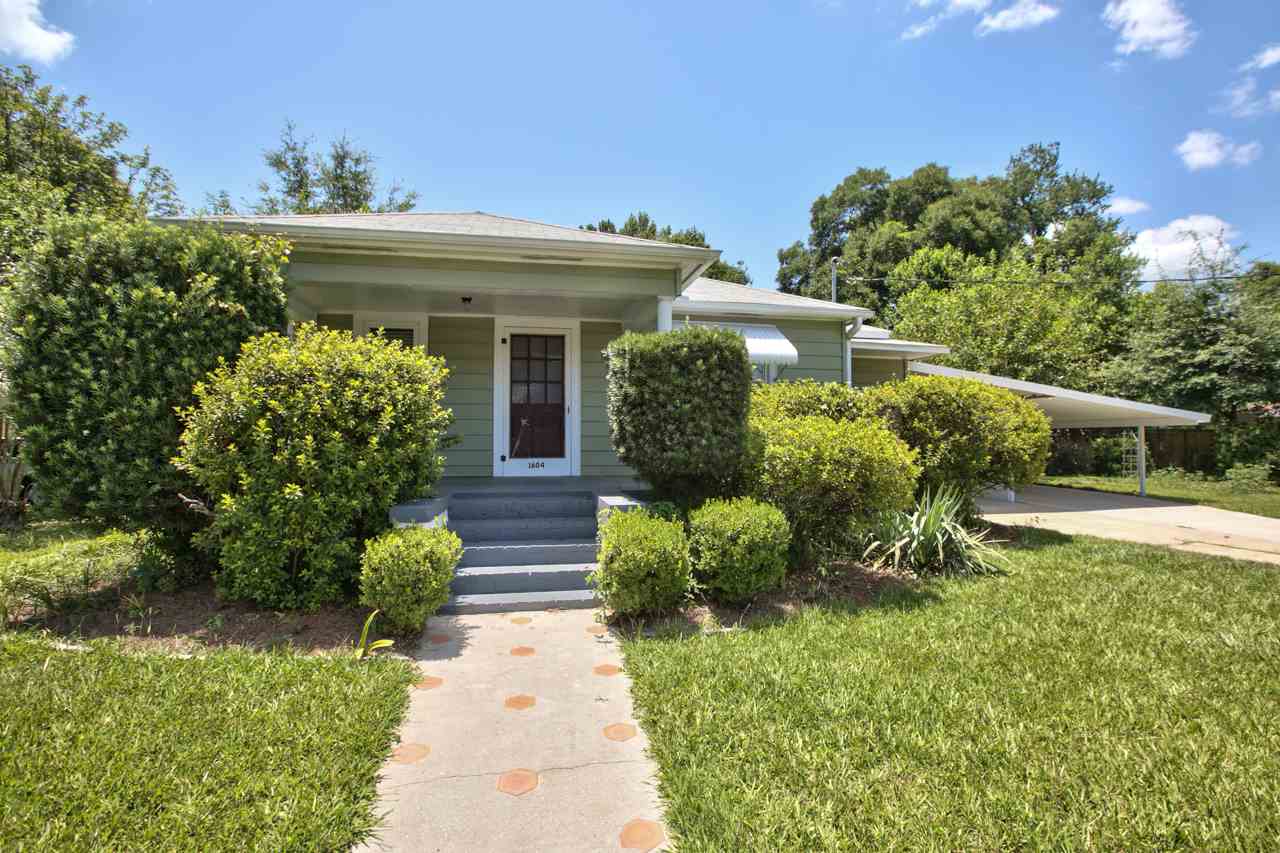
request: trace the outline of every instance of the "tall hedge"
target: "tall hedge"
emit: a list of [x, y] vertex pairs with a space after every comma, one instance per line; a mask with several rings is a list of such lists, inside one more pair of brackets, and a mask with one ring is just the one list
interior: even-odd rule
[[919, 485], [934, 492], [948, 485], [969, 499], [985, 490], [997, 486], [1016, 488], [1033, 484], [1044, 472], [1051, 448], [1050, 421], [1038, 407], [1009, 390], [962, 378], [918, 375], [862, 390], [862, 414], [882, 418], [897, 435], [918, 452], [922, 471]]
[[700, 326], [690, 326], [663, 333], [627, 333], [611, 342], [606, 351], [608, 367], [608, 412], [612, 445], [622, 461], [632, 467], [664, 496], [683, 503], [695, 502], [704, 497], [731, 494], [740, 487], [740, 476], [748, 445], [747, 417], [750, 403], [751, 369], [744, 339], [735, 332]]
[[198, 524], [199, 517], [183, 509], [177, 493], [194, 488], [191, 480], [171, 465], [181, 431], [175, 410], [192, 402], [192, 387], [223, 359], [233, 359], [244, 342], [265, 331], [283, 328], [286, 321], [285, 267], [289, 244], [272, 237], [224, 234], [210, 229], [187, 229], [86, 218], [58, 220], [18, 269], [10, 297], [3, 367], [9, 383], [12, 409], [43, 496], [69, 512], [128, 528], [146, 527], [181, 537]]
[[443, 471], [442, 441], [453, 416], [442, 404], [447, 370], [442, 359], [378, 335], [356, 338], [349, 332], [327, 330], [308, 323], [297, 328], [292, 339], [271, 332], [245, 344], [235, 366], [223, 365], [195, 389], [196, 405], [182, 410], [185, 426], [177, 466], [194, 477], [215, 502], [213, 524], [199, 539], [218, 555], [217, 580], [222, 593], [273, 607], [312, 607], [354, 594], [364, 542], [389, 528], [388, 510], [395, 503], [427, 495]]

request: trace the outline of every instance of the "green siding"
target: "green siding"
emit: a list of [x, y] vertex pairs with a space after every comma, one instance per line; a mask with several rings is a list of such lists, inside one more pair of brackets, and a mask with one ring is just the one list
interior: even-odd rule
[[855, 356], [853, 360], [853, 385], [861, 387], [871, 386], [898, 379], [905, 378], [905, 362], [901, 359], [871, 358]]
[[583, 476], [635, 476], [633, 471], [619, 461], [610, 444], [606, 404], [606, 365], [602, 352], [610, 340], [622, 334], [622, 324], [597, 322], [582, 322], [581, 327], [582, 423], [582, 459], [581, 472]]
[[462, 442], [446, 451], [445, 476], [491, 476], [493, 471], [493, 350], [494, 320], [490, 317], [430, 317], [427, 336], [429, 353], [444, 357], [451, 372], [448, 380], [445, 402], [453, 411], [455, 419], [450, 433], [461, 437]]
[[791, 342], [798, 352], [798, 364], [781, 368], [777, 378], [780, 382], [807, 378], [825, 382], [843, 382], [844, 325], [842, 321], [773, 319], [762, 317], [726, 317], [699, 317], [691, 319], [730, 323], [765, 324], [776, 326]]

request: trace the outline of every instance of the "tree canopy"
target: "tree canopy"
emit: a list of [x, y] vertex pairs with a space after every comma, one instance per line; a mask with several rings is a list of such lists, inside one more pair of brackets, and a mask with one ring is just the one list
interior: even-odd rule
[[[374, 155], [359, 146], [345, 134], [332, 141], [325, 152], [314, 151], [312, 138], [300, 137], [294, 122], [285, 122], [278, 146], [263, 151], [263, 160], [271, 175], [258, 183], [259, 199], [248, 204], [253, 213], [266, 215], [374, 212], [403, 212], [411, 210], [417, 203], [419, 194], [394, 181], [380, 193]], [[213, 214], [232, 214], [237, 211], [229, 193], [224, 190], [206, 197], [206, 208]]]
[[[678, 230], [669, 225], [659, 227], [646, 211], [638, 211], [630, 214], [619, 229], [612, 220], [606, 218], [581, 226], [585, 230], [625, 235], [645, 239], [707, 248], [709, 244], [703, 231], [693, 226]], [[733, 265], [719, 259], [704, 272], [705, 277], [749, 286], [752, 281], [744, 263], [739, 261]]]

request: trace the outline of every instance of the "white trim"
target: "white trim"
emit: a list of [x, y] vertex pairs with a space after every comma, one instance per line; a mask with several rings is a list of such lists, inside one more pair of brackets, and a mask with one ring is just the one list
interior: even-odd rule
[[861, 358], [912, 359], [919, 359], [948, 354], [952, 351], [948, 346], [908, 340], [875, 338], [854, 338], [849, 340], [849, 350], [857, 350]]
[[421, 312], [373, 311], [325, 311], [319, 313], [351, 313], [353, 317], [353, 334], [357, 336], [367, 335], [373, 328], [412, 328], [414, 332], [414, 346], [422, 348], [427, 348], [429, 315]]
[[821, 307], [804, 305], [778, 305], [759, 302], [740, 302], [694, 301], [682, 296], [675, 300], [674, 307], [675, 313], [699, 316], [751, 316], [769, 319], [849, 320], [873, 316], [873, 312], [865, 309], [828, 303], [820, 303]]
[[[577, 318], [519, 316], [503, 315], [495, 317], [493, 374], [494, 420], [493, 477], [524, 476], [581, 476], [581, 320]], [[509, 438], [509, 397], [510, 349], [501, 342], [513, 333], [545, 334], [563, 332], [566, 337], [565, 360], [566, 387], [564, 396], [566, 407], [566, 457], [562, 460], [538, 459], [505, 460]], [[543, 463], [543, 467], [529, 468], [529, 463]]]

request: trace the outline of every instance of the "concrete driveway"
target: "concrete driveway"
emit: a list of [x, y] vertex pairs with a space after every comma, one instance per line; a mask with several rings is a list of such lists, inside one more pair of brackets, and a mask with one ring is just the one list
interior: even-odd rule
[[1180, 550], [1276, 564], [1280, 565], [1280, 520], [1193, 504], [1092, 491], [1042, 486], [1033, 486], [1018, 494], [1015, 502], [986, 498], [978, 502], [985, 519], [995, 524], [1039, 527], [1067, 534], [1080, 534], [1165, 546]]

